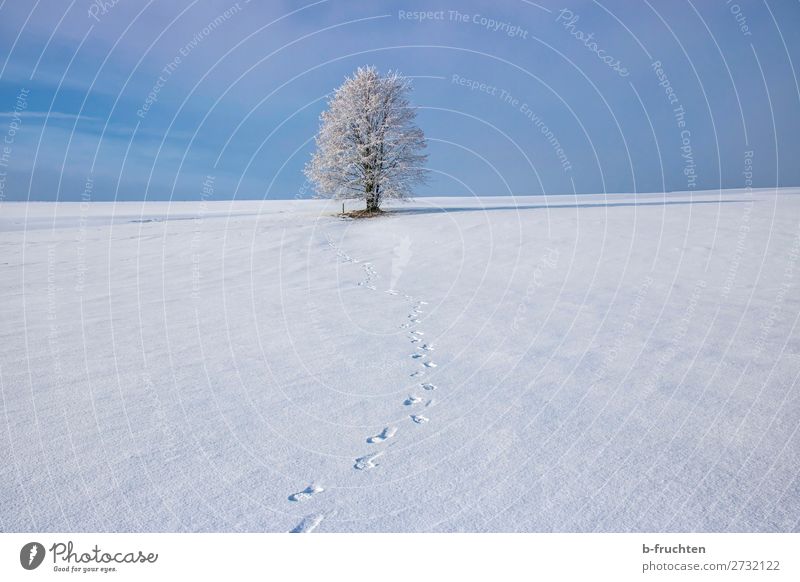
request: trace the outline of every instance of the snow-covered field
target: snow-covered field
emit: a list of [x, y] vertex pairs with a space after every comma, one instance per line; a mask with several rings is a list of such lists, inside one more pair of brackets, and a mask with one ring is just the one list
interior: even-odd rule
[[800, 309], [800, 190], [534, 198], [420, 199], [383, 218], [348, 222], [332, 216], [338, 205], [315, 201], [0, 205], [0, 281], [2, 429], [0, 433], [0, 530], [18, 531], [797, 531], [800, 526], [800, 335], [797, 326]]

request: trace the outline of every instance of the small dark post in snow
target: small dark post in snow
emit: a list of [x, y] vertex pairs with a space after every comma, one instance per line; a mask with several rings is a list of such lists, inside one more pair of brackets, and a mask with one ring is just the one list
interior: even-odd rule
[[344, 216], [345, 212], [345, 204], [343, 201], [342, 206], [342, 213]]

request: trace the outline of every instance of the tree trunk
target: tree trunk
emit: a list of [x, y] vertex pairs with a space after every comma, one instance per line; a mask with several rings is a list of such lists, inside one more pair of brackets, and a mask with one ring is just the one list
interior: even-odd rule
[[366, 208], [367, 212], [379, 212], [379, 194], [375, 190], [372, 185], [368, 185], [365, 193], [366, 203]]

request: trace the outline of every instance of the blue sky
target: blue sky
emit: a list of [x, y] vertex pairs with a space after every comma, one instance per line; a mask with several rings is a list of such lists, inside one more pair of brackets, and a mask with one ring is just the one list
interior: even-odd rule
[[[313, 193], [303, 176], [326, 95], [358, 66], [369, 64], [415, 77], [412, 99], [419, 108], [418, 121], [429, 140], [430, 181], [418, 195], [513, 195], [606, 192], [643, 192], [744, 187], [751, 170], [753, 187], [800, 186], [800, 92], [794, 65], [800, 65], [800, 40], [794, 31], [800, 21], [800, 3], [731, 1], [565, 2], [396, 2], [331, 0], [314, 2], [153, 1], [76, 1], [0, 2], [0, 183], [0, 200], [76, 200], [199, 199], [207, 176], [214, 176], [214, 198], [292, 198]], [[421, 22], [413, 12], [435, 11]], [[154, 87], [158, 97], [144, 108]]]

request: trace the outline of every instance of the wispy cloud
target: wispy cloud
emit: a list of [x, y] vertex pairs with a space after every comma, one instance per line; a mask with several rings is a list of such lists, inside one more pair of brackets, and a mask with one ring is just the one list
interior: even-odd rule
[[[91, 123], [89, 127], [76, 128], [76, 132], [97, 135], [104, 129], [105, 136], [125, 136], [130, 137], [136, 131], [137, 136], [142, 138], [161, 139], [165, 137], [165, 133], [164, 128], [159, 127], [153, 128], [144, 128], [140, 127], [137, 132], [135, 127], [123, 124], [111, 123], [107, 124], [107, 120], [101, 117], [82, 114], [60, 112], [24, 111], [0, 112], [0, 121], [15, 119], [21, 119], [29, 124], [40, 126], [47, 121], [74, 123], [80, 122], [85, 123]], [[194, 132], [182, 129], [173, 129], [165, 138], [172, 140], [187, 140], [193, 137]]]
[[12, 111], [7, 112], [0, 112], [0, 119], [20, 118], [23, 119], [33, 119], [37, 120], [42, 119], [62, 121], [79, 121], [102, 122], [101, 118], [93, 116], [73, 114], [74, 113], [35, 111], [22, 111], [18, 112]]

